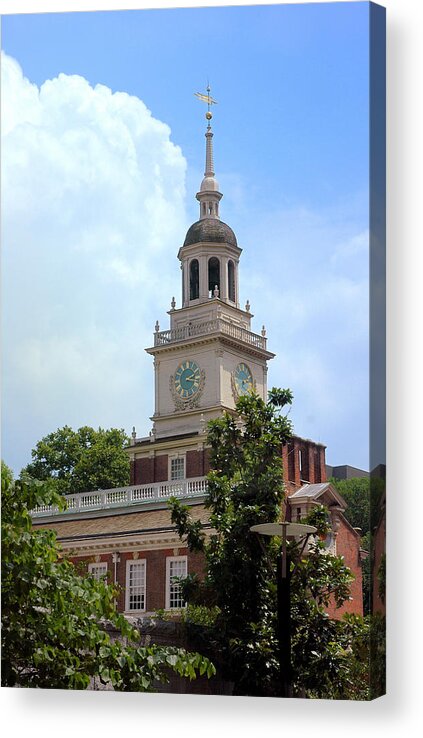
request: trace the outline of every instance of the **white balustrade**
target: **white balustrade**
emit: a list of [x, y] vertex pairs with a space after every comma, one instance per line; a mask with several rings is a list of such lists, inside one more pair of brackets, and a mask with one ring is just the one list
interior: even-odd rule
[[31, 514], [33, 518], [55, 515], [70, 515], [84, 511], [104, 510], [112, 508], [123, 508], [145, 502], [155, 502], [167, 500], [171, 497], [186, 498], [204, 496], [207, 492], [207, 480], [204, 476], [176, 481], [129, 486], [69, 495], [65, 497], [67, 505], [65, 510], [61, 511], [55, 506], [40, 506], [34, 509]]
[[205, 321], [188, 325], [171, 330], [156, 332], [154, 335], [154, 344], [158, 346], [185, 340], [194, 337], [203, 336], [218, 332], [228, 335], [244, 342], [262, 349], [266, 349], [267, 339], [262, 335], [256, 334], [243, 327], [222, 319], [213, 319], [215, 320]]

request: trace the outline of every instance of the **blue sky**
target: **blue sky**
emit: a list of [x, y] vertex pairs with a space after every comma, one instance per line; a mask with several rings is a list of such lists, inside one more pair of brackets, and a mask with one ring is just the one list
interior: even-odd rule
[[4, 139], [3, 144], [3, 458], [17, 471], [30, 460], [31, 447], [44, 435], [65, 424], [136, 428], [139, 436], [148, 433], [153, 406], [153, 375], [150, 357], [142, 350], [151, 344], [155, 320], [165, 329], [172, 295], [180, 305], [180, 273], [176, 255], [188, 227], [198, 216], [196, 193], [204, 171], [204, 111], [192, 93], [205, 90], [208, 78], [217, 101], [213, 121], [216, 175], [222, 191], [221, 218], [232, 226], [243, 249], [240, 270], [241, 305], [250, 299], [256, 333], [266, 324], [269, 348], [277, 354], [269, 369], [269, 386], [290, 386], [294, 393], [293, 419], [297, 434], [327, 443], [327, 462], [368, 468], [368, 3], [354, 3], [90, 12], [9, 16], [2, 18]]

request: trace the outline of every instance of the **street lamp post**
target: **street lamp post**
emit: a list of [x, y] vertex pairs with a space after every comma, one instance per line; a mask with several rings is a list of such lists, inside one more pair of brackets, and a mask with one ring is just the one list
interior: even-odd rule
[[278, 619], [278, 632], [279, 658], [281, 681], [281, 697], [291, 697], [291, 618], [290, 595], [290, 581], [291, 577], [289, 561], [287, 553], [287, 537], [308, 537], [318, 530], [313, 526], [297, 523], [283, 522], [281, 523], [271, 523], [255, 525], [250, 528], [251, 531], [262, 535], [282, 537], [281, 548], [278, 558], [277, 575]]

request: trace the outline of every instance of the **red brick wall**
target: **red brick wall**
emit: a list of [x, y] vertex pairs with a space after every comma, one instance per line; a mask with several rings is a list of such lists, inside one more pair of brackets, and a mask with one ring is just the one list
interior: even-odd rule
[[[362, 573], [359, 558], [359, 540], [341, 520], [337, 538], [337, 554], [343, 556], [345, 564], [352, 572], [355, 578], [351, 586], [351, 599], [337, 610], [333, 604], [327, 609], [330, 617], [339, 618], [345, 613], [363, 614], [362, 589]], [[174, 548], [160, 550], [140, 551], [138, 560], [146, 560], [146, 611], [151, 612], [165, 608], [166, 572], [166, 558], [174, 556]], [[118, 609], [123, 612], [125, 608], [126, 562], [133, 559], [133, 553], [120, 553], [120, 561], [117, 565], [117, 581], [121, 591], [118, 600]], [[188, 555], [188, 573], [195, 573], [202, 579], [204, 575], [204, 559], [202, 553], [191, 553], [185, 548], [178, 548], [178, 556]], [[95, 562], [95, 556], [89, 557], [75, 557], [71, 559], [81, 574], [88, 572], [88, 562]], [[114, 577], [114, 565], [112, 561], [112, 554], [102, 554], [99, 561], [108, 563], [108, 580], [113, 583]]]
[[[301, 485], [303, 480], [311, 483], [318, 483], [326, 481], [325, 466], [325, 447], [308, 440], [304, 440], [294, 436], [282, 449], [282, 454], [284, 473], [284, 479], [285, 483], [292, 482], [297, 490]], [[301, 450], [302, 470], [300, 470], [300, 452]]]
[[154, 457], [154, 482], [168, 481], [168, 454], [164, 455], [159, 455]]
[[206, 476], [210, 470], [209, 452], [208, 448], [200, 451], [196, 450], [187, 451], [186, 456], [186, 477], [188, 478]]
[[[146, 610], [149, 611], [160, 609], [165, 607], [165, 584], [166, 562], [166, 555], [173, 555], [159, 550], [154, 550], [150, 551], [140, 551], [137, 560], [146, 560]], [[126, 570], [128, 560], [132, 561], [134, 560], [132, 552], [121, 554], [119, 563], [117, 569], [117, 580], [121, 591], [118, 603], [118, 608], [121, 612], [125, 610]]]
[[192, 450], [186, 452], [186, 477], [189, 478], [203, 476], [204, 472], [204, 468], [203, 451]]
[[[137, 560], [146, 560], [146, 611], [150, 612], [165, 608], [166, 586], [166, 557], [174, 557], [174, 548], [161, 550], [140, 551]], [[125, 607], [126, 568], [128, 560], [134, 560], [132, 552], [120, 553], [120, 560], [116, 566], [116, 576], [120, 591], [118, 599], [118, 611], [124, 612]], [[190, 553], [187, 548], [178, 548], [178, 556], [188, 556], [188, 573], [195, 573], [202, 579], [204, 575], [204, 557], [198, 553]], [[95, 556], [90, 557], [75, 557], [71, 559], [80, 573], [85, 575], [88, 571], [88, 564], [95, 561]], [[112, 554], [103, 554], [100, 558], [100, 562], [108, 562], [108, 582], [113, 583], [115, 566], [112, 561]]]
[[[326, 482], [325, 461], [325, 448], [310, 441], [304, 440], [294, 436], [282, 449], [284, 476], [284, 482], [292, 481], [297, 489], [301, 486], [301, 479], [312, 483]], [[155, 482], [168, 481], [168, 457], [165, 453], [154, 457], [137, 459], [131, 462], [131, 484], [149, 484]], [[210, 449], [190, 450], [186, 452], [186, 477], [190, 478], [208, 475], [210, 468]], [[302, 473], [300, 473], [299, 460], [299, 453], [300, 449], [302, 454]]]
[[150, 484], [154, 482], [168, 481], [168, 454], [164, 454], [153, 457], [136, 459], [131, 462], [131, 484], [137, 485], [140, 484]]
[[327, 481], [326, 472], [326, 471], [325, 448], [321, 446], [319, 448], [320, 464], [319, 462], [320, 477], [320, 481], [323, 482]]
[[315, 462], [316, 450], [315, 446], [311, 444], [307, 444], [304, 450], [304, 454], [307, 455], [308, 473], [308, 481], [311, 483], [315, 483], [316, 476], [315, 473], [316, 469], [315, 468]]
[[109, 583], [113, 583], [114, 566], [112, 562], [112, 554], [101, 554], [98, 562], [95, 556], [85, 557], [70, 557], [70, 560], [74, 565], [78, 574], [84, 575], [88, 573], [88, 566], [90, 563], [107, 563], [107, 580]]
[[133, 481], [131, 481], [131, 484], [149, 484], [154, 482], [154, 457], [150, 458], [145, 458], [137, 459], [132, 463], [133, 469]]
[[343, 556], [345, 565], [350, 569], [355, 578], [350, 587], [350, 595], [352, 599], [347, 601], [337, 610], [333, 603], [329, 608], [328, 612], [331, 617], [340, 618], [345, 613], [363, 614], [362, 574], [359, 549], [360, 545], [360, 540], [347, 525], [341, 520], [337, 536], [336, 547], [336, 554]]

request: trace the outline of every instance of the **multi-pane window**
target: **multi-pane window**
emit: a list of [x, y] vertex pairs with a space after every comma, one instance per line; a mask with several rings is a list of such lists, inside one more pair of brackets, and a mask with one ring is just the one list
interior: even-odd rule
[[179, 480], [185, 477], [185, 457], [176, 457], [171, 459], [170, 476], [171, 481]]
[[107, 562], [101, 562], [99, 563], [90, 563], [88, 566], [88, 572], [94, 579], [99, 580], [105, 578], [107, 575]]
[[167, 581], [166, 592], [166, 608], [169, 609], [180, 608], [185, 607], [185, 602], [182, 596], [181, 586], [177, 579], [187, 577], [187, 556], [167, 558], [166, 563], [166, 577]]
[[146, 571], [146, 564], [145, 560], [127, 561], [126, 582], [126, 611], [138, 611], [145, 610]]

